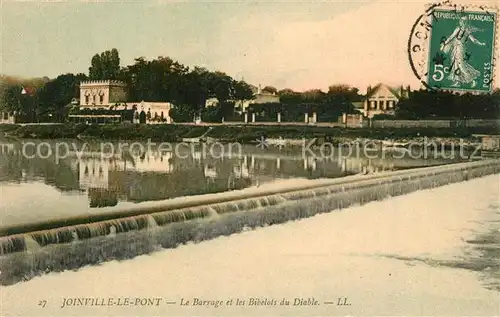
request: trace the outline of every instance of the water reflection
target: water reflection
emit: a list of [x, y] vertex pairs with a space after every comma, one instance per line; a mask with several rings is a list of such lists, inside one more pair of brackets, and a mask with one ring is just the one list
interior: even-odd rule
[[387, 171], [403, 168], [449, 163], [448, 159], [406, 159], [352, 157], [346, 158], [333, 157], [322, 159], [311, 156], [304, 157], [300, 149], [283, 153], [256, 149], [252, 146], [244, 147], [242, 155], [210, 157], [198, 150], [188, 152], [177, 158], [172, 152], [146, 151], [134, 155], [126, 154], [106, 155], [104, 159], [98, 149], [90, 147], [85, 152], [69, 151], [67, 157], [58, 161], [52, 156], [45, 158], [28, 153], [28, 157], [21, 154], [23, 143], [4, 140], [0, 140], [0, 186], [5, 187], [14, 184], [33, 183], [56, 188], [65, 195], [87, 195], [90, 208], [115, 206], [123, 202], [137, 202], [168, 199], [176, 197], [226, 191], [258, 185], [279, 179], [298, 178], [334, 178], [354, 174], [364, 174]]

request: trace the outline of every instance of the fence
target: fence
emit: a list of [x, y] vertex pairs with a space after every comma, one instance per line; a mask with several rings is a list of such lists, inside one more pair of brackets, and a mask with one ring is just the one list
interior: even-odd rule
[[500, 127], [500, 119], [468, 119], [470, 120], [466, 120], [466, 126], [469, 127]]
[[500, 119], [468, 119], [464, 120], [371, 120], [371, 127], [376, 128], [436, 128], [473, 127], [500, 127]]
[[450, 128], [450, 120], [371, 120], [371, 127], [376, 128], [434, 128]]
[[500, 128], [500, 119], [478, 119], [456, 120], [384, 120], [364, 119], [363, 121], [349, 120], [345, 123], [337, 122], [318, 122], [314, 123], [300, 122], [279, 122], [259, 121], [246, 123], [241, 121], [225, 121], [223, 125], [250, 125], [285, 126], [306, 126], [331, 127], [366, 128], [364, 127], [379, 128], [456, 128], [460, 127], [469, 128]]

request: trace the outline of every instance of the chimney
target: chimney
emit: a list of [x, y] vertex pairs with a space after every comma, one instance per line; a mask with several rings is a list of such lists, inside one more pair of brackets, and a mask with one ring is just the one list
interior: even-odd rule
[[260, 94], [261, 92], [261, 84], [259, 84], [257, 93]]
[[372, 89], [371, 86], [368, 86], [367, 89], [367, 95], [369, 95]]

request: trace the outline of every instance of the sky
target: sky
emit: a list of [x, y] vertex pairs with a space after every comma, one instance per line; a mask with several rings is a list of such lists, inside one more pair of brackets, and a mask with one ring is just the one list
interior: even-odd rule
[[[393, 85], [408, 84], [417, 89], [421, 87], [410, 69], [406, 51], [412, 25], [425, 10], [426, 0], [297, 1], [183, 1], [22, 1], [0, 0], [0, 45], [0, 73], [28, 77], [47, 76], [53, 78], [62, 73], [87, 73], [92, 55], [113, 48], [118, 48], [123, 66], [133, 63], [134, 58], [142, 56], [151, 59], [160, 56], [168, 56], [188, 66], [203, 66], [209, 69], [223, 71], [236, 79], [243, 79], [250, 83], [302, 90], [316, 88], [325, 89], [332, 84], [348, 84], [366, 90], [367, 86], [381, 82]], [[500, 0], [484, 0], [479, 3], [469, 0], [454, 3], [473, 3], [499, 5]], [[500, 68], [496, 68], [496, 77], [500, 76]]]

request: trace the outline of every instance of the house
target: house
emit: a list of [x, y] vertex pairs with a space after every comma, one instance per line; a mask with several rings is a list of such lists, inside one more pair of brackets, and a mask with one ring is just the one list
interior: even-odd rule
[[126, 84], [120, 81], [112, 80], [98, 80], [94, 81], [85, 81], [80, 83], [80, 108], [106, 108], [117, 103], [126, 102], [127, 100]]
[[403, 98], [408, 98], [410, 93], [410, 85], [405, 88], [401, 85], [402, 86], [396, 88], [380, 83], [373, 87], [369, 86], [364, 100], [364, 117], [372, 118], [374, 115], [381, 114], [394, 115], [396, 106], [399, 101]]
[[271, 93], [266, 91], [262, 91], [260, 84], [259, 87], [252, 87], [253, 93], [253, 99], [249, 100], [239, 100], [235, 102], [235, 107], [239, 113], [247, 112], [247, 109], [250, 105], [255, 104], [280, 103], [280, 96], [275, 93]]
[[[234, 100], [236, 112], [240, 114], [246, 112], [248, 107], [253, 104], [279, 103], [280, 101], [279, 95], [275, 93], [265, 92], [267, 91], [262, 91], [261, 87], [252, 87], [253, 93], [253, 99], [249, 100]], [[215, 106], [219, 103], [217, 98], [210, 98], [206, 100], [205, 107]]]
[[172, 123], [172, 119], [169, 115], [170, 110], [174, 107], [170, 102], [149, 102], [141, 101], [141, 102], [132, 106], [136, 111], [134, 119], [134, 123], [145, 123], [149, 124], [162, 123]]
[[115, 80], [96, 80], [94, 81], [84, 81], [80, 83], [80, 89], [79, 110], [69, 115], [70, 121], [84, 122], [91, 123], [128, 122], [152, 124], [157, 123], [171, 123], [172, 121], [169, 115], [170, 109], [174, 106], [168, 102], [150, 102], [142, 101], [137, 103], [127, 102], [127, 85], [123, 82]]
[[473, 137], [481, 140], [481, 156], [484, 157], [500, 157], [500, 135], [475, 135], [474, 133]]
[[[2, 110], [0, 110], [0, 124], [15, 124], [16, 122], [16, 112], [12, 111]], [[21, 103], [21, 100], [25, 98], [35, 97], [37, 91], [35, 87], [23, 86], [21, 86], [19, 91], [22, 96], [20, 98], [18, 102]], [[11, 107], [14, 105], [10, 105]]]
[[276, 93], [272, 93], [265, 91], [262, 90], [260, 84], [259, 87], [255, 89], [254, 87], [254, 98], [251, 103], [255, 104], [274, 103], [279, 103], [280, 101], [279, 95]]

